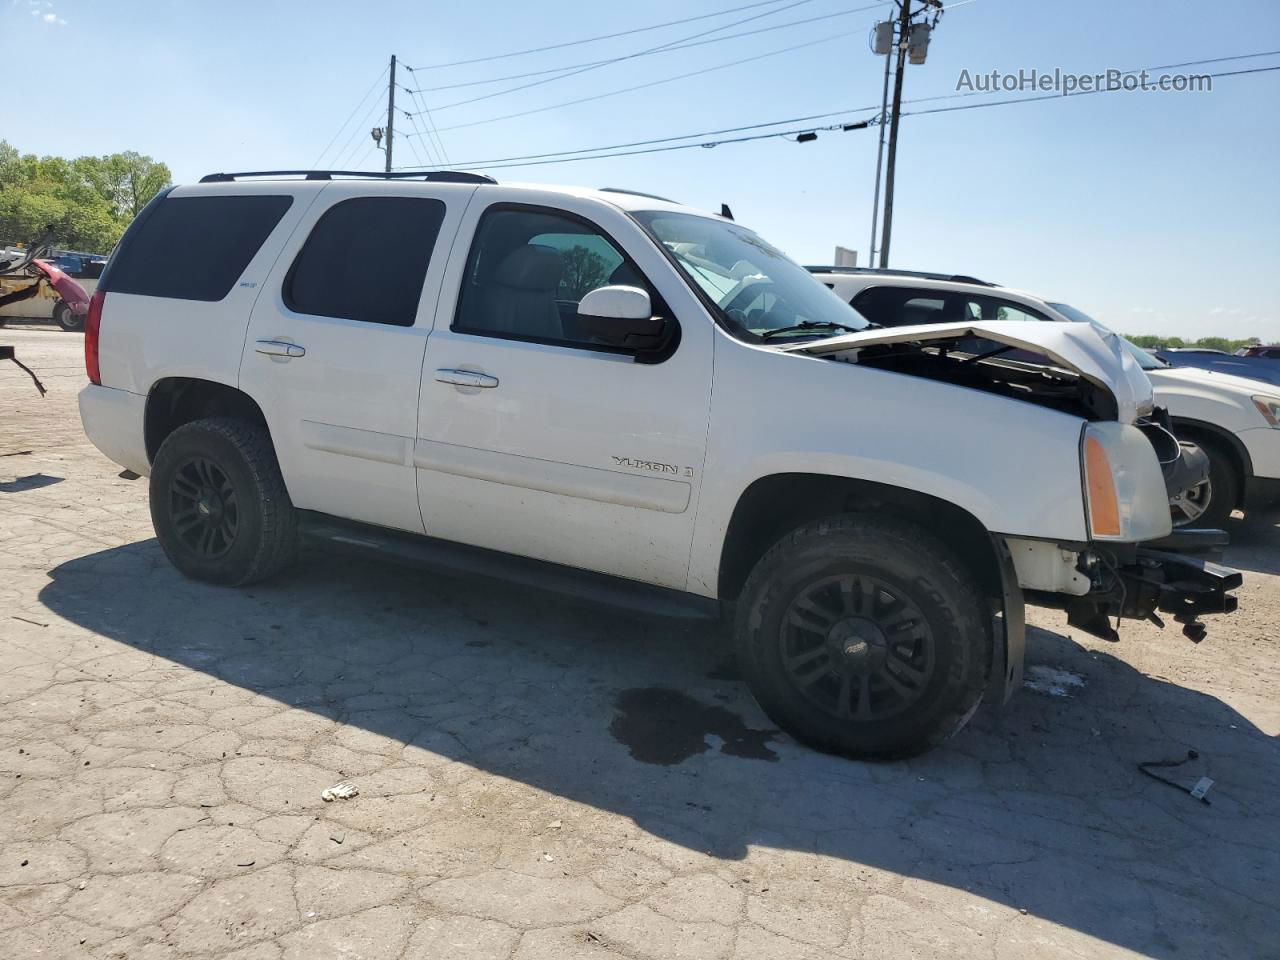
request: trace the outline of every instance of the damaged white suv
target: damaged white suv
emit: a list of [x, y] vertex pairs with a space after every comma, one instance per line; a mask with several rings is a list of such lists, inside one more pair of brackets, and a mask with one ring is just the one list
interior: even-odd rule
[[1232, 611], [1239, 575], [1175, 550], [1216, 536], [1171, 535], [1161, 468], [1139, 421], [1151, 410], [1151, 386], [1129, 355], [1085, 324], [982, 323], [982, 336], [1042, 353], [1050, 363], [1030, 367], [953, 351], [961, 333], [944, 327], [869, 329], [832, 293], [754, 233], [726, 219], [637, 193], [497, 184], [483, 176], [451, 173], [369, 178], [305, 171], [212, 177], [159, 195], [127, 231], [102, 278], [88, 315], [82, 417], [89, 438], [112, 460], [150, 478], [150, 506], [160, 546], [185, 575], [222, 584], [247, 584], [285, 568], [303, 535], [477, 575], [498, 576], [646, 611], [681, 615], [735, 611], [737, 654], [756, 698], [779, 725], [811, 745], [857, 757], [902, 757], [941, 742], [965, 724], [985, 692], [1003, 700], [1021, 678], [1024, 598], [1069, 609], [1074, 622], [1107, 634], [1107, 616], [1148, 617], [1171, 610], [1197, 634], [1199, 613]]

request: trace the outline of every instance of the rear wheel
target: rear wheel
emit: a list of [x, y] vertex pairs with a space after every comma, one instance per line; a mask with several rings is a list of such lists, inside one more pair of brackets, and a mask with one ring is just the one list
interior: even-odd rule
[[240, 585], [268, 578], [291, 563], [296, 553], [296, 518], [267, 432], [256, 424], [229, 418], [209, 418], [182, 425], [166, 438], [156, 456], [150, 481], [150, 508], [157, 537], [168, 558], [187, 577], [221, 584]]
[[54, 305], [52, 316], [55, 322], [64, 330], [70, 332], [77, 332], [83, 330], [84, 324], [84, 316], [75, 314], [65, 302], [59, 301]]
[[1208, 457], [1210, 466], [1208, 478], [1201, 484], [1170, 500], [1172, 519], [1174, 528], [1199, 528], [1220, 529], [1224, 527], [1240, 498], [1241, 480], [1233, 458], [1219, 443], [1198, 439], [1197, 443]]
[[758, 701], [773, 720], [798, 739], [819, 749], [858, 758], [891, 759], [920, 753], [945, 741], [965, 725], [982, 697], [991, 658], [990, 618], [982, 591], [952, 552], [922, 529], [908, 523], [851, 515], [821, 521], [793, 532], [772, 548], [751, 572], [739, 603], [736, 630], [741, 667]]

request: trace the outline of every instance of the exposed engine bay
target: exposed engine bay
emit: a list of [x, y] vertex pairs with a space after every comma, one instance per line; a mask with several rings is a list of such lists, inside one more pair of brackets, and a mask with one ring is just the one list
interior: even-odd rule
[[[1100, 383], [1021, 342], [1000, 342], [978, 330], [959, 328], [946, 336], [923, 340], [894, 339], [890, 342], [874, 342], [825, 353], [828, 359], [948, 383], [1039, 405], [1087, 420], [1116, 420], [1120, 413], [1114, 393]], [[1209, 460], [1196, 444], [1181, 442], [1173, 435], [1168, 412], [1157, 407], [1140, 411], [1133, 424], [1150, 440], [1162, 470], [1169, 499], [1173, 500], [1204, 483], [1208, 477]], [[875, 339], [887, 338], [893, 331], [886, 330]]]
[[1117, 411], [1113, 396], [1074, 372], [1055, 366], [1045, 357], [1036, 357], [1016, 347], [992, 345], [989, 351], [974, 352], [973, 337], [958, 337], [953, 340], [923, 344], [901, 343], [870, 346], [833, 358], [876, 368], [972, 388], [1048, 407], [1089, 420], [1116, 419]]

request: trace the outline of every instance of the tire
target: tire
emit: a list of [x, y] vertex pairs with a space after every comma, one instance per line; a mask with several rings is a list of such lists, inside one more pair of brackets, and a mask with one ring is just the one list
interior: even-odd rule
[[74, 314], [65, 302], [60, 301], [54, 305], [52, 316], [53, 320], [66, 332], [78, 332], [83, 330], [85, 317]]
[[1223, 529], [1240, 499], [1242, 482], [1234, 460], [1221, 443], [1196, 438], [1196, 442], [1209, 458], [1209, 476], [1207, 481], [1170, 503], [1174, 529], [1187, 528]]
[[981, 701], [992, 660], [992, 635], [990, 611], [982, 590], [953, 553], [925, 530], [907, 522], [845, 514], [792, 531], [765, 554], [749, 576], [739, 601], [735, 634], [740, 665], [754, 695], [770, 718], [795, 738], [815, 748], [853, 758], [887, 760], [916, 755], [946, 741], [964, 726]]
[[266, 579], [286, 568], [296, 557], [296, 515], [286, 489], [269, 435], [263, 427], [243, 420], [228, 418], [209, 418], [188, 423], [174, 430], [163, 442], [155, 458], [150, 481], [149, 500], [154, 529], [165, 555], [188, 578], [225, 585], [242, 585]]

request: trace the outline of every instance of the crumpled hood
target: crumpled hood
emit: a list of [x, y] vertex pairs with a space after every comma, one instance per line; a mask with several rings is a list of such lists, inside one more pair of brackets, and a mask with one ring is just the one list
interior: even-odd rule
[[1125, 348], [1117, 334], [1100, 332], [1092, 324], [1031, 321], [996, 321], [921, 325], [878, 328], [782, 346], [782, 351], [824, 356], [875, 345], [914, 342], [920, 343], [978, 337], [1046, 356], [1058, 367], [1077, 374], [1108, 393], [1114, 400], [1119, 422], [1130, 423], [1151, 413], [1153, 405], [1152, 385], [1145, 373]]

